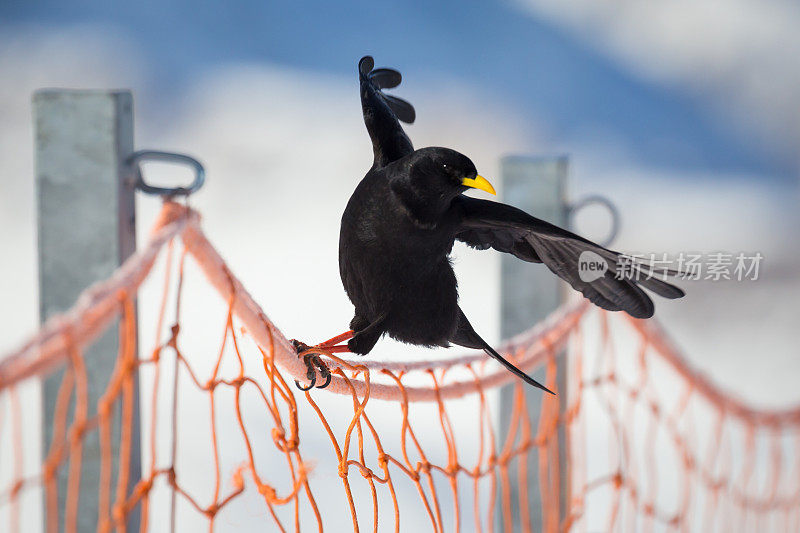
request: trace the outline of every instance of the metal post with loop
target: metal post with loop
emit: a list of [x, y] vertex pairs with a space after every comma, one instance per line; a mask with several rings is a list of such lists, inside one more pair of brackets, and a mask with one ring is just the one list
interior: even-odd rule
[[[578, 212], [590, 205], [598, 204], [607, 207], [612, 219], [611, 232], [601, 243], [605, 247], [613, 242], [619, 228], [619, 214], [609, 199], [596, 195], [587, 197], [573, 204], [569, 203], [565, 195], [570, 163], [567, 157], [539, 157], [509, 156], [501, 160], [503, 201], [546, 221], [569, 229]], [[567, 288], [564, 282], [543, 266], [535, 267], [508, 254], [501, 254], [501, 338], [508, 339], [544, 319], [565, 301]], [[517, 502], [522, 495], [529, 503], [531, 527], [533, 531], [542, 531], [543, 523], [542, 505], [545, 500], [540, 492], [538, 450], [535, 446], [527, 459], [527, 481], [523, 487], [517, 476], [509, 476], [510, 501]], [[557, 434], [559, 454], [558, 493], [560, 522], [567, 516], [570, 492], [568, 471], [566, 463], [569, 446], [567, 433], [561, 425]], [[508, 435], [516, 385], [508, 385], [500, 389], [499, 422], [499, 435]], [[568, 361], [565, 353], [556, 358], [559, 413], [566, 413], [568, 398], [567, 381]], [[537, 428], [544, 397], [543, 391], [530, 387], [523, 387], [523, 392], [533, 428]], [[497, 518], [497, 529], [503, 531], [521, 531], [527, 529], [528, 524], [521, 524], [519, 515], [506, 516], [501, 511]], [[544, 368], [530, 374], [540, 382], [545, 383]], [[514, 459], [512, 469], [519, 459]], [[527, 493], [521, 494], [526, 486]], [[552, 494], [549, 501], [555, 501]]]
[[[201, 164], [192, 157], [164, 152], [133, 150], [133, 99], [130, 91], [106, 91], [50, 89], [36, 92], [33, 97], [37, 207], [40, 322], [44, 323], [50, 317], [71, 307], [80, 293], [95, 281], [108, 278], [136, 249], [134, 194], [136, 190], [167, 197], [187, 196], [197, 191], [204, 183], [205, 173]], [[100, 441], [96, 430], [83, 435], [77, 531], [92, 531], [97, 528], [101, 464]], [[88, 417], [95, 416], [94, 408], [111, 379], [118, 352], [119, 328], [114, 324], [83, 354], [91, 364], [86, 366]], [[191, 166], [196, 173], [190, 186], [169, 188], [152, 186], [143, 179], [141, 164], [147, 161], [172, 162]], [[45, 458], [51, 448], [57, 399], [63, 376], [63, 369], [42, 380], [42, 445]], [[133, 380], [134, 386], [129, 472], [128, 495], [141, 477], [141, 456], [139, 422], [138, 380]], [[48, 521], [63, 531], [69, 465], [61, 464], [56, 473], [58, 518], [49, 516]], [[112, 416], [111, 454], [119, 455], [121, 414], [118, 402]], [[140, 517], [138, 505], [126, 517], [128, 531], [139, 531]], [[114, 461], [113, 479], [118, 475]]]
[[[157, 195], [167, 198], [178, 196], [189, 196], [198, 191], [205, 184], [205, 170], [202, 164], [196, 159], [188, 155], [178, 153], [150, 150], [143, 150], [132, 153], [127, 160], [127, 164], [131, 169], [133, 176], [133, 184], [136, 189], [146, 194]], [[185, 187], [163, 187], [151, 185], [146, 182], [142, 170], [142, 163], [154, 161], [179, 164], [191, 167], [195, 173], [194, 179], [191, 184]]]

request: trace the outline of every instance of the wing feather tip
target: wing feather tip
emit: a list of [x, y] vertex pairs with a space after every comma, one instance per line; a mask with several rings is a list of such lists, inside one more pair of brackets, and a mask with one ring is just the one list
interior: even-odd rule
[[369, 74], [369, 72], [373, 70], [374, 66], [374, 61], [373, 57], [369, 55], [365, 55], [359, 60], [358, 64], [358, 68], [360, 73], [365, 76]]

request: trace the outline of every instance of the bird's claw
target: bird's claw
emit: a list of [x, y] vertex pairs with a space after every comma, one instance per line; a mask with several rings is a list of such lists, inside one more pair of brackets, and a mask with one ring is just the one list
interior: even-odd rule
[[298, 380], [295, 380], [295, 384], [298, 389], [304, 392], [306, 392], [314, 388], [316, 380], [316, 379], [315, 375], [311, 380], [309, 385], [308, 387], [304, 387], [300, 384]]
[[[303, 360], [307, 368], [307, 378], [310, 384], [304, 388], [296, 379], [295, 382], [297, 388], [304, 392], [308, 391], [314, 388], [324, 389], [331, 383], [331, 373], [327, 366], [319, 356], [319, 354], [311, 352], [303, 355]], [[312, 349], [305, 344], [294, 339], [291, 342], [299, 354]], [[317, 370], [324, 381], [321, 385], [316, 386]]]
[[318, 388], [323, 389], [329, 385], [331, 381], [331, 374], [328, 368], [320, 362], [319, 370], [321, 374], [325, 380], [323, 384], [318, 386]]
[[327, 366], [317, 354], [312, 353], [305, 357], [307, 357], [306, 363], [308, 367], [308, 371], [309, 375], [314, 374], [314, 378], [317, 370], [318, 370], [320, 375], [324, 380], [322, 384], [317, 386], [317, 388], [324, 389], [331, 383], [331, 373]]
[[303, 352], [309, 349], [308, 345], [300, 341], [295, 339], [291, 339], [290, 342], [292, 344], [296, 351], [298, 355]]

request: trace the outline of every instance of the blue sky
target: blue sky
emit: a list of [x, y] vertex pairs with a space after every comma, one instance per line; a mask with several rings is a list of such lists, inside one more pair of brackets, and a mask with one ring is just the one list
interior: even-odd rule
[[356, 60], [366, 52], [375, 56], [378, 64], [398, 67], [406, 76], [403, 92], [425, 92], [422, 82], [432, 76], [445, 76], [468, 85], [486, 97], [512, 105], [523, 121], [546, 125], [546, 132], [553, 146], [567, 146], [588, 134], [606, 136], [623, 145], [627, 153], [640, 165], [674, 171], [701, 172], [714, 175], [753, 174], [779, 182], [793, 182], [798, 168], [794, 156], [766, 148], [711, 109], [719, 103], [679, 85], [657, 84], [623, 66], [620, 62], [575, 34], [506, 2], [451, 1], [439, 2], [268, 2], [249, 0], [238, 2], [119, 2], [46, 0], [37, 2], [5, 2], [0, 5], [0, 25], [36, 24], [55, 27], [86, 23], [103, 24], [131, 39], [142, 52], [153, 90], [162, 96], [161, 106], [180, 96], [201, 69], [225, 63], [266, 62], [345, 76], [354, 73]]

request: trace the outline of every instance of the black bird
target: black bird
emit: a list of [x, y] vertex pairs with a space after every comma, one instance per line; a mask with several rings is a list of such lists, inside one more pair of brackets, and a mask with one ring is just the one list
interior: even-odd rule
[[[607, 310], [623, 310], [636, 318], [652, 317], [655, 305], [640, 285], [666, 298], [680, 298], [684, 293], [678, 288], [653, 277], [618, 279], [616, 266], [621, 255], [505, 204], [471, 198], [462, 194], [472, 187], [495, 194], [492, 185], [480, 175], [468, 157], [448, 148], [432, 147], [415, 150], [399, 122], [413, 123], [416, 111], [409, 103], [381, 91], [398, 86], [402, 77], [396, 69], [374, 68], [372, 56], [361, 58], [358, 66], [363, 117], [373, 145], [374, 163], [347, 203], [341, 222], [339, 253], [340, 274], [345, 290], [355, 307], [347, 350], [366, 355], [384, 334], [406, 343], [430, 347], [454, 344], [485, 351], [529, 384], [550, 391], [503, 358], [477, 334], [458, 305], [457, 282], [449, 257], [456, 239], [478, 249], [493, 249], [512, 254], [525, 261], [543, 264], [594, 303]], [[604, 276], [588, 283], [581, 280], [578, 267], [579, 256], [586, 251], [594, 252], [609, 264]], [[319, 346], [329, 347], [349, 337], [347, 333]]]

